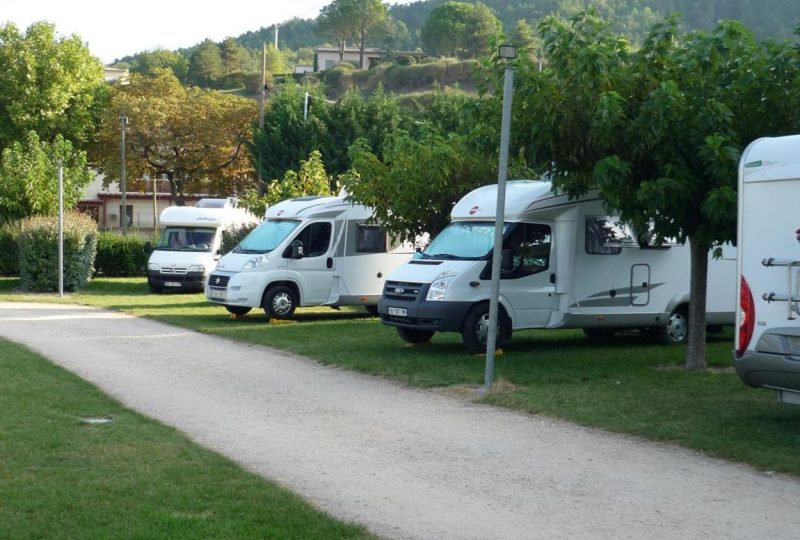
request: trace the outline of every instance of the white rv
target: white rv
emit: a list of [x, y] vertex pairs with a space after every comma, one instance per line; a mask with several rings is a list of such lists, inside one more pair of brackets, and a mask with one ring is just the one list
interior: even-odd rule
[[750, 386], [774, 389], [780, 402], [800, 404], [800, 292], [800, 217], [796, 208], [800, 198], [800, 135], [756, 140], [744, 150], [739, 167], [738, 203], [739, 295], [740, 305], [737, 314], [736, 347], [734, 365], [740, 378]]
[[[591, 337], [608, 336], [619, 329], [636, 328], [659, 334], [666, 343], [680, 343], [687, 340], [690, 260], [689, 247], [675, 244], [649, 246], [645, 235], [637, 235], [606, 210], [595, 194], [575, 201], [553, 192], [550, 182], [521, 180], [508, 182], [506, 195], [503, 264], [500, 289], [500, 326], [498, 344], [510, 338], [511, 331], [532, 328], [582, 328]], [[468, 352], [485, 351], [487, 331], [497, 188], [496, 184], [478, 188], [461, 199], [452, 210], [451, 223], [420, 253], [388, 277], [378, 309], [383, 323], [395, 326], [401, 338], [410, 342], [423, 342], [437, 332], [460, 332]], [[710, 261], [707, 323], [712, 326], [734, 323], [735, 257], [729, 252], [724, 259]]]
[[148, 264], [147, 277], [150, 290], [157, 293], [167, 290], [187, 290], [202, 291], [207, 277], [219, 258], [223, 229], [257, 223], [257, 218], [245, 210], [235, 207], [236, 199], [201, 199], [196, 206], [174, 206], [164, 209], [159, 219], [162, 232], [158, 241], [154, 246], [147, 244], [146, 249], [151, 252]]
[[223, 306], [232, 314], [245, 314], [255, 307], [262, 307], [269, 318], [290, 318], [296, 307], [324, 305], [334, 307], [349, 305], [363, 305], [373, 314], [382, 291], [385, 275], [409, 260], [414, 250], [413, 245], [396, 242], [380, 226], [370, 222], [372, 212], [369, 208], [347, 202], [341, 197], [306, 196], [281, 202], [267, 209], [264, 221], [219, 261], [206, 286], [206, 295], [209, 301]]

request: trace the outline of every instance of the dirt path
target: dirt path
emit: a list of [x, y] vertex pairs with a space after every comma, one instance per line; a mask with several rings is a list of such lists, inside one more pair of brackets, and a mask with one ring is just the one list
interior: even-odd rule
[[374, 533], [391, 538], [501, 539], [540, 538], [796, 538], [800, 532], [800, 481], [779, 475], [768, 475], [684, 450], [574, 426], [567, 423], [471, 404], [435, 392], [407, 389], [385, 381], [327, 367], [268, 348], [244, 345], [117, 313], [76, 306], [0, 303], [0, 336], [24, 344], [93, 383], [128, 406], [188, 434], [192, 439], [291, 489], [334, 516], [367, 525]]

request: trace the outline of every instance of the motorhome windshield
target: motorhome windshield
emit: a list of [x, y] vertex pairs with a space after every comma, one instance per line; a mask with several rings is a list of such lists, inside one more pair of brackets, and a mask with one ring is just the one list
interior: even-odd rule
[[[487, 257], [493, 246], [495, 224], [491, 222], [453, 222], [437, 235], [424, 251], [416, 254], [414, 258], [431, 259], [479, 260]], [[508, 229], [509, 225], [507, 222], [504, 226], [504, 234]]]
[[167, 226], [163, 231], [155, 248], [157, 250], [192, 252], [210, 252], [213, 246], [216, 229], [212, 228], [184, 227], [171, 226]]
[[264, 254], [272, 251], [299, 225], [300, 221], [296, 220], [266, 220], [257, 227], [246, 236], [233, 251], [234, 253], [253, 254]]

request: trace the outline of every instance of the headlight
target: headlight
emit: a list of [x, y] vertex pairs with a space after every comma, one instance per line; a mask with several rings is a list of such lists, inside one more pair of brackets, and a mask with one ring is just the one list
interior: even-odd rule
[[193, 265], [188, 267], [188, 272], [196, 272], [205, 273], [205, 269], [204, 265]]
[[435, 278], [431, 284], [426, 299], [428, 301], [444, 301], [448, 287], [453, 278], [458, 274], [458, 273], [446, 271]]
[[247, 261], [243, 267], [243, 270], [255, 270], [265, 265], [269, 260], [269, 255], [262, 255], [260, 256], [251, 258]]
[[153, 263], [148, 263], [148, 270], [155, 271], [160, 271], [160, 265]]

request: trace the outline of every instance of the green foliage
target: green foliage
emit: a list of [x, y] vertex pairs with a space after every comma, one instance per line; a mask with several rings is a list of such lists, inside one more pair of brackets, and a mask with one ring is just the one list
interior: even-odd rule
[[58, 135], [52, 143], [41, 141], [35, 132], [31, 131], [27, 135], [25, 143], [15, 142], [3, 151], [0, 160], [0, 223], [37, 214], [55, 214], [58, 210], [58, 162], [63, 161], [64, 208], [73, 208], [81, 196], [83, 189], [94, 177], [88, 168], [85, 152], [74, 150], [72, 144]]
[[156, 74], [156, 69], [169, 69], [180, 81], [186, 82], [189, 68], [189, 63], [186, 57], [179, 52], [159, 48], [151, 51], [146, 51], [133, 56], [130, 62], [130, 69], [131, 73], [136, 73], [148, 76], [152, 76]]
[[189, 61], [188, 81], [203, 87], [215, 87], [225, 73], [222, 58], [219, 47], [208, 38], [199, 45], [192, 54]]
[[19, 255], [18, 238], [20, 231], [20, 222], [10, 222], [0, 225], [0, 275], [11, 276], [19, 276]]
[[448, 1], [433, 9], [428, 20], [422, 27], [420, 31], [421, 40], [427, 51], [431, 54], [440, 56], [445, 55], [453, 57], [476, 57], [486, 52], [493, 41], [502, 31], [502, 25], [493, 13], [485, 4], [478, 2], [474, 4], [462, 2]]
[[[18, 240], [20, 258], [19, 262], [21, 285], [23, 289], [35, 292], [45, 292], [58, 291], [58, 219], [54, 216], [36, 216], [27, 218], [21, 222]], [[64, 218], [64, 270], [64, 290], [75, 291], [86, 285], [95, 270], [93, 266], [96, 252], [97, 232], [96, 223], [87, 215], [75, 212], [68, 212]]]
[[128, 235], [124, 236], [111, 232], [100, 232], [97, 237], [97, 247], [94, 265], [96, 275], [101, 275], [107, 277], [125, 277], [144, 276], [146, 272], [148, 256], [144, 248], [144, 240], [136, 235]]
[[240, 197], [239, 205], [257, 216], [263, 216], [268, 207], [281, 201], [306, 195], [332, 195], [331, 183], [326, 173], [320, 152], [314, 149], [309, 155], [307, 160], [301, 160], [297, 171], [287, 170], [282, 179], [277, 179], [267, 183], [264, 195], [259, 197], [255, 190], [250, 190]]
[[374, 208], [374, 216], [383, 223], [389, 232], [409, 241], [426, 232], [433, 236], [447, 225], [452, 207], [463, 195], [475, 188], [493, 182], [494, 165], [468, 145], [467, 137], [455, 135], [445, 136], [433, 130], [426, 130], [417, 141], [405, 132], [399, 132], [388, 139], [383, 151], [384, 156], [381, 160], [372, 152], [365, 139], [358, 139], [350, 148], [353, 170], [339, 178], [352, 200]]
[[35, 131], [42, 141], [51, 142], [59, 135], [81, 148], [91, 140], [94, 109], [98, 93], [104, 85], [102, 65], [90, 52], [78, 36], [57, 39], [53, 25], [40, 21], [30, 26], [25, 34], [21, 34], [13, 24], [0, 25], [0, 107], [0, 150], [26, 139], [30, 131]]

